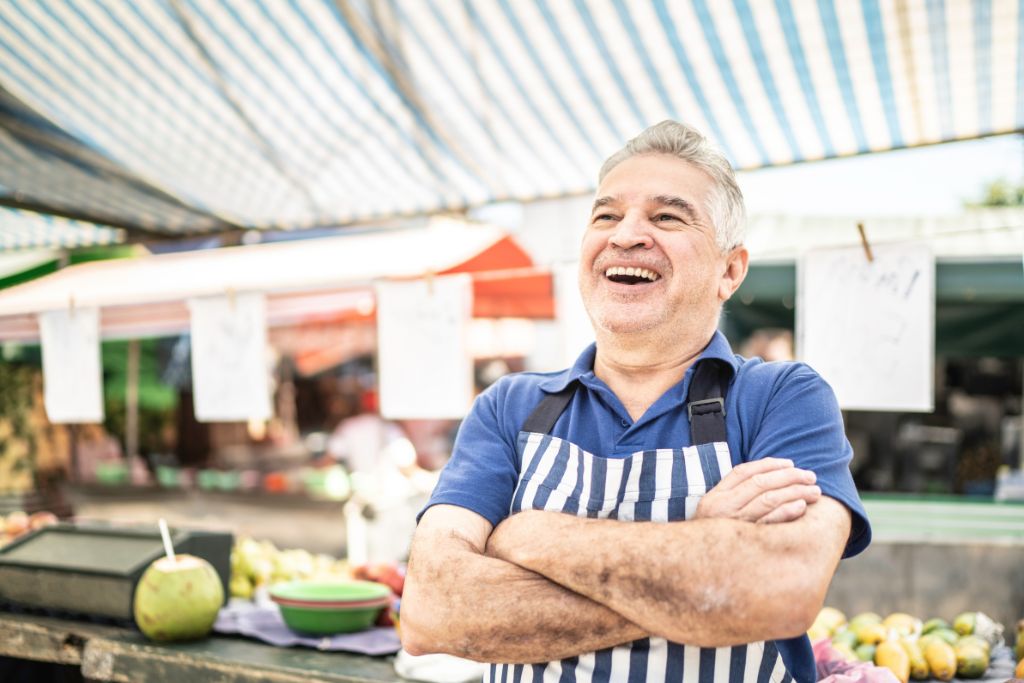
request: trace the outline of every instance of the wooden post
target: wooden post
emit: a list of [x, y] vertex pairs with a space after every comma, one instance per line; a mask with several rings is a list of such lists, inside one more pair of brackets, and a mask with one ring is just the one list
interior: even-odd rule
[[128, 342], [127, 359], [125, 405], [125, 460], [130, 464], [131, 458], [138, 455], [139, 432], [138, 392], [140, 353], [140, 344], [138, 339], [132, 339]]

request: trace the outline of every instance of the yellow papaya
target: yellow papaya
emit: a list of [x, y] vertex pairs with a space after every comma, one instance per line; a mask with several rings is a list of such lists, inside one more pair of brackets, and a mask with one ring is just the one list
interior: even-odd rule
[[916, 680], [924, 680], [930, 678], [930, 669], [918, 642], [908, 639], [904, 639], [899, 641], [906, 651], [910, 659], [910, 677]]
[[957, 658], [953, 647], [942, 639], [936, 638], [929, 642], [924, 652], [925, 657], [933, 677], [942, 681], [950, 681], [957, 672]]
[[979, 678], [983, 676], [989, 665], [989, 658], [987, 652], [982, 648], [973, 644], [969, 644], [955, 648], [957, 660], [957, 676], [961, 678]]
[[921, 620], [909, 614], [897, 612], [889, 615], [882, 621], [882, 625], [888, 630], [900, 636], [907, 636], [920, 633], [922, 626]]
[[866, 623], [853, 630], [859, 643], [876, 644], [886, 639], [887, 629], [879, 623]]
[[889, 669], [903, 683], [908, 683], [910, 672], [910, 658], [906, 650], [896, 641], [889, 640], [878, 643], [875, 654], [875, 664]]
[[814, 621], [814, 625], [822, 626], [828, 631], [830, 635], [835, 633], [848, 622], [844, 613], [837, 609], [831, 607], [825, 606], [820, 611]]

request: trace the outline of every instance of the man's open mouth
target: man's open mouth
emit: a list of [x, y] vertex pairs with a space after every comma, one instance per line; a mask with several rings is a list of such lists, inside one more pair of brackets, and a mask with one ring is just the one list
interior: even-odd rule
[[653, 282], [660, 278], [659, 274], [644, 268], [615, 266], [607, 269], [605, 273], [606, 277], [613, 282], [632, 285], [636, 284]]

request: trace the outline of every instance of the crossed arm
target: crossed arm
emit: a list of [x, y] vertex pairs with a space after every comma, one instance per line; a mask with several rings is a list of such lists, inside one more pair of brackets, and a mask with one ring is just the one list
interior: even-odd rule
[[460, 507], [437, 505], [426, 512], [415, 535], [402, 608], [402, 643], [410, 653], [443, 652], [488, 662], [529, 662], [550, 661], [650, 636], [709, 647], [796, 636], [805, 631], [818, 611], [850, 531], [850, 514], [844, 506], [819, 494], [812, 475], [784, 460], [766, 459], [740, 465], [701, 501], [696, 520], [666, 524], [583, 519], [559, 513], [526, 510], [493, 528], [483, 517]]

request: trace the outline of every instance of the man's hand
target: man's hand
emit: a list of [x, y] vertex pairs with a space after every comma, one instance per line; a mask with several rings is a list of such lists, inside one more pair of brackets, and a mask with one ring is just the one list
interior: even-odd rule
[[763, 458], [738, 465], [704, 496], [697, 507], [695, 519], [727, 518], [760, 523], [778, 523], [792, 521], [801, 517], [807, 511], [807, 506], [818, 501], [821, 496], [820, 488], [815, 485], [816, 476], [813, 471], [796, 468], [791, 460], [776, 458]]

